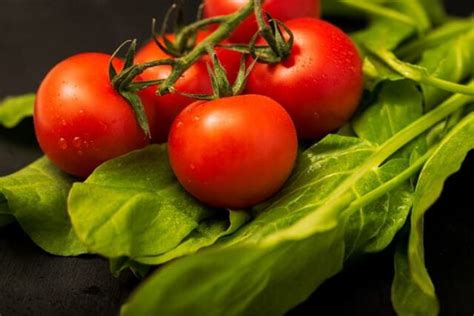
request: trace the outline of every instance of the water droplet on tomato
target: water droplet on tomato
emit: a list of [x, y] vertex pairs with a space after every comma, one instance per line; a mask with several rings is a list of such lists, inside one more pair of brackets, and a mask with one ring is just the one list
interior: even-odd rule
[[194, 164], [191, 164], [190, 167], [191, 170], [195, 170], [196, 168]]
[[182, 121], [178, 121], [176, 125], [177, 128], [179, 128], [183, 126], [183, 122]]
[[73, 146], [78, 149], [80, 149], [82, 144], [82, 139], [79, 137], [75, 137], [73, 140]]
[[200, 117], [198, 116], [194, 116], [193, 119], [195, 121], [199, 121], [200, 119]]
[[58, 142], [59, 148], [63, 150], [65, 150], [69, 147], [68, 146], [67, 142], [65, 138], [60, 138]]
[[61, 119], [61, 125], [63, 126], [67, 126], [67, 123], [65, 119]]

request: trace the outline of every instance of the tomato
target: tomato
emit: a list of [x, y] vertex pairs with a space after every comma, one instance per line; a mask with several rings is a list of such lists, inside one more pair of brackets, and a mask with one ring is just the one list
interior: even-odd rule
[[[268, 13], [274, 18], [282, 21], [286, 21], [292, 19], [304, 17], [320, 17], [320, 0], [266, 0], [263, 4], [263, 10]], [[250, 0], [204, 0], [204, 13], [205, 17], [211, 17], [230, 14], [235, 12], [242, 8]], [[248, 43], [252, 37], [257, 32], [258, 26], [254, 15], [244, 21], [232, 35], [231, 41], [239, 43]]]
[[[153, 136], [154, 141], [160, 143], [166, 142], [172, 122], [183, 109], [194, 101], [193, 99], [176, 93], [173, 93], [162, 96], [157, 96], [155, 99], [157, 110], [157, 123], [158, 128], [156, 132]], [[212, 94], [212, 87], [206, 64], [211, 63], [210, 57], [206, 54], [196, 63], [189, 68], [177, 82], [174, 87], [178, 92], [182, 92], [196, 94]], [[233, 82], [237, 76], [239, 68], [241, 56], [239, 53], [219, 48], [216, 48], [216, 54], [226, 70], [230, 81]], [[151, 41], [138, 51], [136, 55], [135, 62], [139, 64], [160, 59], [165, 59], [170, 57], [158, 47], [154, 41]], [[162, 66], [148, 69], [141, 76], [143, 80], [149, 80], [166, 79], [169, 75], [171, 70], [171, 66]], [[210, 33], [203, 31], [198, 33], [197, 42], [204, 40]], [[170, 35], [169, 39], [174, 41], [174, 36]]]
[[209, 101], [198, 101], [186, 108], [176, 119], [172, 126], [169, 138], [169, 156], [172, 167], [180, 182], [186, 190], [198, 199], [211, 206], [238, 209], [246, 208], [268, 199], [280, 189], [290, 174], [296, 158], [297, 148], [296, 130], [291, 119], [285, 110], [276, 102], [267, 97], [255, 95], [244, 95]]
[[286, 24], [294, 34], [295, 38], [294, 46], [290, 55], [281, 64], [256, 64], [248, 79], [246, 93], [267, 95], [280, 103], [290, 114], [297, 128], [298, 136], [302, 139], [317, 139], [341, 127], [350, 119], [357, 107], [363, 91], [363, 82], [362, 61], [356, 47], [348, 36], [342, 31], [330, 23], [320, 20], [308, 18], [290, 20]]
[[[37, 93], [34, 111], [34, 122], [37, 139], [43, 151], [51, 161], [64, 171], [71, 174], [82, 178], [86, 177], [100, 164], [112, 158], [143, 147], [149, 143], [149, 139], [137, 124], [134, 112], [128, 102], [118, 94], [110, 83], [108, 73], [108, 66], [111, 56], [98, 53], [86, 53], [73, 56], [56, 65], [47, 75], [42, 82]], [[140, 93], [152, 130], [154, 127], [155, 109], [149, 91]], [[113, 63], [117, 70], [124, 66], [121, 60], [115, 59]]]

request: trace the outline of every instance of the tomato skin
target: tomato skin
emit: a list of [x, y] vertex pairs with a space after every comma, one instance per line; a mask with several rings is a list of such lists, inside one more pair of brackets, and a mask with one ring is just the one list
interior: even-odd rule
[[297, 154], [297, 142], [296, 131], [290, 117], [279, 104], [267, 97], [255, 95], [245, 95], [209, 101], [198, 101], [189, 106], [178, 116], [173, 124], [169, 138], [169, 156], [172, 167], [180, 182], [189, 193], [210, 206], [242, 209], [266, 200], [280, 189], [291, 173]]
[[270, 65], [266, 64], [257, 64], [251, 72], [246, 89], [246, 93], [267, 95], [277, 101], [289, 112], [296, 126], [299, 138], [304, 139], [318, 139], [341, 127], [348, 121], [355, 111], [359, 103], [363, 90], [363, 82], [362, 61], [356, 47], [348, 36], [341, 30], [329, 23], [321, 20], [305, 18], [288, 21], [287, 26], [294, 32], [295, 40], [293, 49], [289, 57], [279, 64]]
[[[263, 4], [263, 10], [269, 13], [272, 17], [281, 21], [286, 21], [297, 18], [306, 17], [312, 17], [316, 18], [320, 17], [320, 0], [266, 0]], [[205, 17], [211, 17], [230, 14], [235, 12], [242, 8], [250, 0], [205, 0], [204, 13]], [[254, 15], [244, 20], [244, 21], [231, 36], [230, 41], [238, 43], [248, 43], [252, 37], [257, 32], [258, 26]]]
[[[149, 144], [149, 140], [137, 124], [134, 112], [129, 104], [116, 91], [110, 83], [108, 75], [108, 66], [111, 55], [96, 53], [85, 53], [73, 56], [61, 62], [52, 69], [43, 80], [37, 93], [34, 111], [34, 122], [37, 139], [43, 151], [52, 162], [65, 172], [83, 178], [87, 177], [95, 168], [105, 161], [145, 146]], [[152, 131], [154, 128], [155, 110], [149, 89], [140, 94]], [[113, 63], [117, 70], [123, 68], [123, 61], [116, 59]]]
[[[178, 114], [187, 106], [196, 100], [176, 93], [169, 94], [155, 97], [155, 102], [157, 109], [157, 130], [153, 137], [154, 142], [163, 143], [167, 141], [168, 136], [171, 125]], [[174, 86], [177, 91], [194, 94], [212, 94], [212, 87], [207, 68], [207, 64], [211, 62], [210, 57], [206, 54], [196, 63], [189, 68], [177, 82]], [[232, 82], [236, 79], [240, 64], [241, 54], [220, 48], [216, 48], [216, 54], [226, 70], [230, 81]], [[161, 50], [154, 41], [150, 41], [138, 51], [135, 58], [135, 62], [139, 64], [155, 60], [169, 58], [170, 56]], [[169, 75], [171, 70], [171, 66], [162, 66], [147, 69], [141, 76], [143, 80], [149, 80], [166, 79]], [[211, 33], [204, 31], [198, 33], [197, 42], [199, 43]], [[175, 40], [172, 34], [168, 39]]]

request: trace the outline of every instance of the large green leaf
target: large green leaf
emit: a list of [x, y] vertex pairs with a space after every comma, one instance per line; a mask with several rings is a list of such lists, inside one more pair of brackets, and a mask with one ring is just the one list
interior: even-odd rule
[[220, 237], [236, 229], [245, 222], [245, 215], [240, 216], [235, 214], [229, 218], [229, 211], [207, 208], [184, 191], [176, 179], [169, 165], [165, 146], [151, 146], [143, 150], [134, 152], [103, 164], [83, 183], [76, 183], [71, 190], [68, 204], [73, 226], [79, 237], [91, 252], [110, 258], [127, 258], [134, 261], [146, 263], [159, 263], [193, 252], [212, 243]]
[[21, 96], [9, 97], [0, 102], [0, 124], [8, 128], [14, 127], [22, 120], [27, 117], [32, 116], [34, 104], [35, 96], [34, 94], [26, 94]]
[[[282, 228], [287, 228], [322, 205], [326, 196], [355, 168], [377, 149], [370, 144], [355, 138], [332, 135], [308, 150], [301, 157], [296, 171], [286, 187], [279, 196], [256, 210], [256, 218], [227, 239], [219, 243], [213, 248], [170, 264], [153, 275], [136, 293], [122, 312], [126, 315], [148, 315], [153, 314], [192, 315], [266, 315], [281, 314], [309, 296], [316, 287], [341, 269], [344, 258], [345, 223], [337, 213], [319, 219], [317, 226], [310, 227], [315, 233], [308, 237], [304, 234], [299, 236], [299, 228], [294, 228], [292, 240], [284, 238], [272, 241]], [[353, 199], [358, 194], [363, 194], [379, 184], [373, 177], [383, 180], [392, 178], [403, 170], [404, 165], [394, 164], [369, 172], [367, 176], [355, 185]], [[348, 228], [352, 231], [365, 231], [365, 227]], [[383, 204], [387, 196], [373, 202]], [[379, 226], [390, 219], [379, 219]], [[402, 205], [394, 204], [389, 207], [397, 208]]]
[[144, 264], [153, 265], [158, 265], [179, 257], [192, 254], [203, 248], [210, 246], [216, 243], [219, 239], [234, 233], [248, 221], [249, 217], [248, 213], [241, 211], [229, 211], [229, 215], [224, 213], [223, 215], [201, 222], [197, 228], [190, 234], [175, 248], [161, 255], [137, 258], [136, 260]]
[[402, 247], [398, 250], [395, 260], [396, 272], [392, 289], [392, 298], [395, 309], [399, 315], [436, 315], [439, 309], [434, 288], [424, 263], [423, 235], [423, 216], [428, 209], [440, 197], [446, 179], [459, 170], [464, 159], [468, 152], [474, 148], [474, 114], [470, 114], [448, 134], [425, 165], [420, 175], [417, 183], [411, 220], [411, 228], [408, 249]]
[[240, 246], [224, 249], [205, 251], [178, 261], [161, 269], [145, 282], [122, 309], [122, 315], [239, 315], [281, 315], [297, 303], [306, 299], [313, 289], [317, 287], [326, 279], [341, 270], [343, 257], [343, 243], [339, 226], [320, 233], [311, 238], [295, 242], [288, 241], [271, 246]]
[[31, 238], [34, 242], [46, 251], [53, 254], [66, 256], [71, 255], [78, 255], [86, 252], [84, 246], [80, 243], [72, 229], [66, 208], [67, 195], [74, 180], [60, 171], [46, 158], [42, 158], [27, 167], [12, 175], [0, 178], [0, 199], [4, 198], [8, 203], [9, 213], [14, 216], [23, 229]]

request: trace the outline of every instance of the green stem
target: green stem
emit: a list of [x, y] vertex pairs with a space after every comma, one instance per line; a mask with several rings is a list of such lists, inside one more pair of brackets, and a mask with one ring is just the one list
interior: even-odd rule
[[176, 35], [176, 41], [179, 42], [182, 38], [186, 38], [188, 37], [195, 32], [208, 26], [214, 24], [219, 24], [224, 23], [226, 22], [228, 17], [226, 16], [215, 16], [217, 17], [213, 17], [201, 20], [186, 26]]
[[405, 63], [397, 59], [393, 53], [387, 50], [380, 50], [368, 48], [369, 51], [382, 62], [394, 71], [404, 77], [414, 81], [450, 92], [474, 96], [474, 87], [460, 84], [442, 79], [431, 76], [426, 73], [423, 68], [422, 68]]
[[395, 54], [404, 60], [411, 62], [415, 61], [419, 57], [423, 51], [432, 47], [435, 47], [460, 35], [464, 34], [473, 29], [474, 24], [472, 19], [466, 20], [454, 21], [447, 24], [431, 32], [427, 35], [416, 40], [408, 44], [403, 46], [397, 50]]
[[374, 15], [391, 19], [399, 22], [413, 27], [418, 28], [418, 23], [410, 17], [400, 13], [399, 12], [367, 1], [355, 0], [343, 0], [341, 2], [348, 6], [361, 10]]
[[159, 87], [159, 94], [162, 95], [169, 93], [170, 89], [189, 67], [195, 63], [201, 56], [207, 53], [207, 47], [211, 46], [212, 47], [229, 37], [230, 35], [238, 26], [243, 20], [250, 16], [254, 9], [254, 1], [249, 1], [241, 10], [233, 14], [227, 16], [224, 22], [219, 27], [219, 28], [210, 35], [203, 41], [196, 46], [193, 50], [186, 55], [175, 60], [175, 64], [170, 75]]
[[382, 197], [389, 192], [398, 187], [402, 184], [408, 180], [420, 170], [428, 159], [429, 159], [436, 149], [436, 147], [432, 147], [428, 152], [418, 159], [404, 171], [398, 175], [391, 179], [372, 191], [360, 197], [351, 203], [345, 212], [346, 214], [350, 214]]
[[425, 76], [421, 78], [421, 83], [427, 85], [438, 88], [442, 90], [448, 91], [450, 92], [474, 96], [474, 87], [470, 86], [463, 85], [449, 81], [430, 76]]

